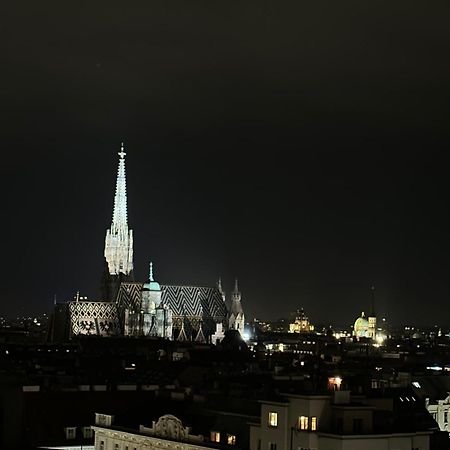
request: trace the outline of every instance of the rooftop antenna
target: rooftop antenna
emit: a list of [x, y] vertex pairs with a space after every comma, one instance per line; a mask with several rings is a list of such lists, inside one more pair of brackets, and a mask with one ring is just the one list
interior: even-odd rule
[[371, 294], [371, 313], [372, 317], [375, 317], [375, 286], [373, 285], [372, 284], [370, 288]]

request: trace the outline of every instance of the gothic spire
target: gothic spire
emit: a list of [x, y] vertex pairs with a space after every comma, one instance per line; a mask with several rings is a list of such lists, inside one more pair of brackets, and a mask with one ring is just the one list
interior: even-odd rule
[[117, 275], [121, 273], [128, 276], [133, 270], [133, 237], [132, 230], [128, 230], [127, 215], [126, 175], [125, 172], [125, 154], [123, 142], [119, 154], [119, 162], [117, 175], [113, 214], [111, 228], [107, 231], [105, 241], [105, 258], [108, 264], [109, 275]]
[[128, 231], [127, 216], [127, 206], [126, 185], [125, 162], [124, 144], [122, 142], [121, 146], [121, 150], [118, 154], [120, 158], [119, 161], [118, 171], [116, 183], [116, 187], [114, 203], [113, 217], [111, 230], [117, 231], [123, 233]]
[[238, 283], [238, 279], [236, 276], [235, 280], [234, 293], [239, 293]]

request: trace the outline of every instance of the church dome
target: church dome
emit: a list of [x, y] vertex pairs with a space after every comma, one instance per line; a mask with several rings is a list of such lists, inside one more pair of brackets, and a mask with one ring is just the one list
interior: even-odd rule
[[150, 281], [150, 282], [144, 284], [143, 289], [143, 290], [156, 291], [160, 291], [161, 289], [160, 285], [158, 282], [154, 281]]
[[368, 330], [369, 326], [369, 323], [363, 312], [362, 312], [360, 317], [357, 318], [354, 324], [354, 334], [358, 337], [366, 337], [367, 335]]
[[368, 327], [368, 320], [363, 317], [358, 317], [360, 318], [356, 319], [354, 326], [355, 329], [358, 328]]

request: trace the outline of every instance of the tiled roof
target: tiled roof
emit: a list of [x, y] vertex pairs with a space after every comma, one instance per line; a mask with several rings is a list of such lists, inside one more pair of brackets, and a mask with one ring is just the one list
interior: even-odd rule
[[[171, 309], [174, 317], [186, 316], [203, 318], [205, 317], [217, 319], [217, 321], [222, 320], [227, 316], [227, 309], [220, 292], [217, 288], [190, 286], [161, 285], [162, 295], [161, 301]], [[131, 283], [127, 282], [121, 284], [117, 298], [117, 302], [120, 307], [140, 309], [139, 308], [143, 283]]]

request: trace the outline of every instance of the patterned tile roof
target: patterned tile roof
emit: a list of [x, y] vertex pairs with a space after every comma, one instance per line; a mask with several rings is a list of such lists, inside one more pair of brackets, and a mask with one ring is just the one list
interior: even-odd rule
[[79, 302], [69, 302], [70, 330], [70, 335], [104, 335], [102, 336], [116, 335], [120, 333], [120, 326], [117, 311], [117, 304], [108, 302], [95, 302], [81, 301]]
[[[203, 318], [207, 317], [213, 318], [219, 321], [223, 320], [227, 314], [227, 309], [220, 292], [217, 288], [189, 286], [161, 285], [162, 293], [162, 303], [166, 304], [172, 311], [174, 317], [186, 316]], [[141, 292], [143, 283], [131, 283], [127, 282], [121, 284], [117, 299], [118, 307], [138, 309], [141, 297]]]

